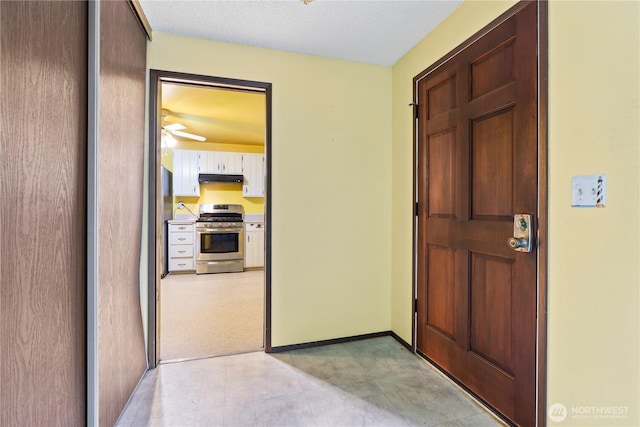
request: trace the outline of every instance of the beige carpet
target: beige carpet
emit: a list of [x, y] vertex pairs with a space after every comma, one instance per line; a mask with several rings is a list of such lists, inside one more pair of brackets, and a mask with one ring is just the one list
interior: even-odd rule
[[179, 359], [215, 356], [261, 350], [263, 346], [264, 314], [264, 270], [239, 273], [170, 275], [161, 280], [160, 309], [160, 361], [166, 361]]

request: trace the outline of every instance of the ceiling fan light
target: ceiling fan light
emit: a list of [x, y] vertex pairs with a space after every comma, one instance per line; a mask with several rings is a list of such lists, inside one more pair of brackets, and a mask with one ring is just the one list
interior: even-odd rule
[[162, 137], [163, 145], [167, 147], [175, 147], [177, 143], [177, 140], [170, 134], [168, 133]]

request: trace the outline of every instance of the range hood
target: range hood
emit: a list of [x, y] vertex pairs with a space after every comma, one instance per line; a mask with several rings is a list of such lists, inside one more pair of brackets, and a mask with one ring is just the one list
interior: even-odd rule
[[198, 177], [198, 182], [201, 183], [243, 183], [243, 175], [218, 174], [204, 174], [200, 173]]

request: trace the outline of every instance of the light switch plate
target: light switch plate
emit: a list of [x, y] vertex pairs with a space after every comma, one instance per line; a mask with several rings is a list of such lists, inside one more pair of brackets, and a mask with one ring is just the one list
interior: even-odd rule
[[606, 174], [597, 174], [599, 175], [576, 176], [572, 177], [572, 207], [602, 208], [606, 206]]

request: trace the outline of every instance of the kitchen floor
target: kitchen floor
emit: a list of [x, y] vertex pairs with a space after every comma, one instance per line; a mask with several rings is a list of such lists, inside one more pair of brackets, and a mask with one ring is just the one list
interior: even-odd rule
[[410, 352], [390, 336], [347, 343], [323, 346], [274, 354], [259, 352], [165, 364], [147, 372], [116, 426], [332, 426], [440, 426], [459, 427], [500, 426], [504, 425], [435, 369]]
[[189, 358], [197, 358], [255, 351], [263, 348], [264, 322], [264, 270], [251, 270], [240, 273], [197, 274], [170, 274], [161, 280], [160, 309], [160, 361], [166, 361]]

